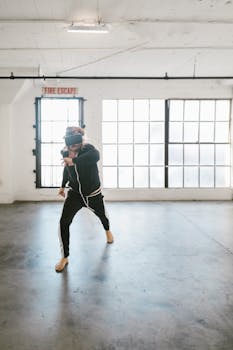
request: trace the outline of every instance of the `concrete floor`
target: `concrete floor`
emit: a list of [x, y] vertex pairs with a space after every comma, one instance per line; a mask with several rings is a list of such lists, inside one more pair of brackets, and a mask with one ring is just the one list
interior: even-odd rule
[[0, 349], [29, 350], [66, 350], [185, 350], [233, 350], [233, 202], [144, 202], [106, 203], [115, 237], [115, 245], [106, 245], [104, 232], [98, 219], [85, 208], [75, 217], [71, 230], [71, 253], [69, 267], [61, 274], [54, 272], [54, 266], [59, 256], [59, 245], [57, 235], [57, 225], [63, 203], [50, 203], [18, 203], [11, 205], [0, 205]]

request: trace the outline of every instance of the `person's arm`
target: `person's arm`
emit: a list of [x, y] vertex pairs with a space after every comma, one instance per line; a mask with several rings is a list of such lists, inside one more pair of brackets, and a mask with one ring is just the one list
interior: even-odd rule
[[88, 150], [82, 154], [77, 157], [72, 158], [72, 160], [73, 164], [77, 164], [77, 165], [85, 163], [86, 164], [91, 164], [96, 163], [99, 161], [100, 157], [99, 152], [95, 147], [91, 145], [87, 145]]
[[66, 167], [64, 167], [63, 173], [62, 184], [58, 192], [58, 195], [62, 195], [60, 196], [65, 197], [65, 187], [69, 179], [68, 172]]

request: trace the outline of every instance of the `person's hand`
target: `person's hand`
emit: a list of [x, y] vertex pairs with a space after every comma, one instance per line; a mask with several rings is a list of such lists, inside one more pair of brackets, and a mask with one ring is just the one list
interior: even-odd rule
[[58, 195], [60, 195], [65, 198], [65, 192], [64, 188], [60, 188], [58, 192]]
[[73, 158], [66, 157], [64, 158], [63, 159], [65, 164], [69, 166], [70, 166], [74, 165], [72, 159]]

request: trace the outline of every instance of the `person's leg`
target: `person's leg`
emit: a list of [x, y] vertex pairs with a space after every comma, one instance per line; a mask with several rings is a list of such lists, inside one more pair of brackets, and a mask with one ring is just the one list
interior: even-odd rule
[[66, 199], [64, 203], [62, 214], [60, 219], [59, 228], [59, 235], [61, 251], [62, 258], [61, 259], [55, 267], [56, 271], [61, 272], [64, 268], [68, 263], [69, 249], [70, 230], [69, 232], [69, 229], [70, 225], [72, 222], [73, 218], [78, 211], [83, 207], [82, 203], [78, 195], [72, 191], [69, 191]]
[[99, 195], [95, 196], [89, 198], [89, 205], [93, 210], [94, 208], [94, 213], [98, 216], [105, 230], [107, 239], [107, 243], [111, 244], [112, 242], [113, 244], [114, 238], [112, 233], [110, 230], [110, 225], [108, 217], [106, 216], [105, 207], [103, 199], [103, 195], [100, 193]]

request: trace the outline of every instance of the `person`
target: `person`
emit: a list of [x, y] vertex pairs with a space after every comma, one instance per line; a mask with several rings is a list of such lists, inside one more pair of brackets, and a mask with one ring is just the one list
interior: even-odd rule
[[114, 242], [113, 234], [110, 230], [109, 218], [106, 216], [98, 170], [97, 163], [99, 160], [99, 151], [92, 145], [84, 142], [84, 129], [77, 127], [68, 127], [66, 130], [65, 140], [66, 146], [61, 152], [63, 156], [64, 166], [62, 184], [58, 194], [65, 197], [65, 187], [68, 182], [69, 188], [68, 193], [64, 203], [59, 225], [59, 234], [62, 257], [55, 267], [56, 272], [61, 272], [68, 263], [69, 250], [70, 226], [75, 215], [82, 207], [85, 207], [92, 211], [101, 221], [106, 233], [107, 243], [110, 244]]

